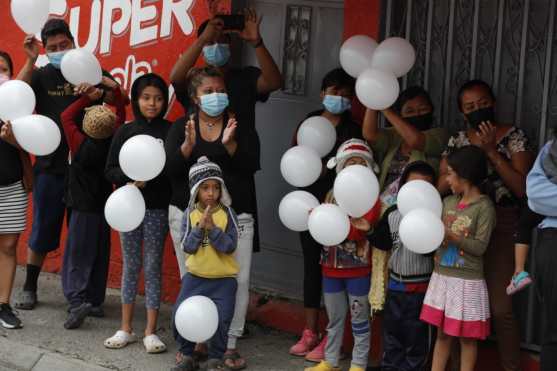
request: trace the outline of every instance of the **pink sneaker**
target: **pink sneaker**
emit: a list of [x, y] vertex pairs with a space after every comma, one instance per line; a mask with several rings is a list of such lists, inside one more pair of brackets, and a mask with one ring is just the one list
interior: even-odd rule
[[305, 329], [302, 334], [302, 336], [296, 344], [290, 348], [289, 353], [296, 356], [304, 356], [310, 352], [318, 343], [319, 340], [317, 334], [308, 329]]
[[305, 359], [308, 361], [314, 362], [318, 363], [324, 360], [325, 354], [325, 349], [327, 342], [327, 336], [324, 336], [320, 343], [306, 355]]

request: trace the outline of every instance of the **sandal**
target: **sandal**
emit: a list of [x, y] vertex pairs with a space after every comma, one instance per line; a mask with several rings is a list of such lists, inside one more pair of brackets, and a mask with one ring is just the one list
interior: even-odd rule
[[[229, 353], [225, 353], [223, 357], [223, 360], [226, 367], [230, 370], [241, 370], [246, 368], [247, 366], [245, 359], [240, 355], [238, 351], [234, 350]], [[240, 364], [238, 364], [238, 361], [240, 361]], [[232, 362], [227, 362], [227, 361], [231, 361]]]
[[152, 334], [143, 338], [143, 343], [146, 350], [148, 354], [154, 354], [161, 353], [166, 351], [166, 346], [160, 339], [156, 334]]
[[137, 341], [137, 337], [133, 332], [131, 333], [122, 330], [118, 330], [113, 336], [109, 338], [104, 341], [104, 347], [111, 349], [120, 349], [128, 345]]
[[532, 280], [529, 275], [526, 271], [523, 271], [513, 276], [510, 283], [506, 289], [507, 296], [508, 295], [512, 295], [519, 291], [521, 291], [532, 283]]
[[37, 293], [33, 291], [22, 290], [17, 294], [15, 299], [14, 306], [16, 309], [27, 310], [33, 310], [37, 304]]
[[179, 353], [179, 358], [177, 354], [177, 360], [175, 366], [170, 370], [173, 371], [193, 371], [197, 370], [197, 366], [196, 363], [192, 357], [183, 355], [184, 354]]
[[227, 368], [221, 360], [217, 359], [209, 359], [207, 362], [206, 371], [223, 371], [227, 370]]

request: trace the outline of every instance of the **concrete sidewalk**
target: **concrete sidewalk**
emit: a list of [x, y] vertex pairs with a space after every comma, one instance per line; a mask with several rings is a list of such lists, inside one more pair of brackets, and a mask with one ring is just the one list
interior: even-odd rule
[[[25, 327], [19, 330], [6, 330], [0, 327], [0, 371], [9, 370], [57, 371], [76, 370], [82, 371], [105, 370], [168, 370], [174, 363], [176, 348], [170, 329], [171, 306], [162, 305], [158, 333], [168, 347], [168, 352], [157, 355], [150, 355], [145, 352], [141, 341], [119, 350], [106, 349], [102, 342], [119, 328], [120, 318], [120, 296], [118, 290], [108, 290], [105, 308], [106, 318], [88, 318], [80, 329], [66, 331], [63, 327], [67, 306], [61, 290], [61, 283], [58, 275], [42, 273], [39, 284], [39, 304], [34, 311], [18, 311]], [[303, 359], [289, 356], [288, 349], [297, 339], [292, 335], [250, 324], [250, 337], [239, 342], [239, 349], [247, 359], [249, 370], [272, 371], [302, 370], [307, 365]], [[134, 328], [138, 335], [143, 332], [145, 321], [145, 314], [143, 297], [138, 297]], [[24, 271], [18, 267], [14, 292], [21, 288], [24, 278]]]

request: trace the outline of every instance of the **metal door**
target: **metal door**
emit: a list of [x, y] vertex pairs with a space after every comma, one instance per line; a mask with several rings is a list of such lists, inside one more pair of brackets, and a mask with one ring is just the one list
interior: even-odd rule
[[[502, 122], [513, 123], [525, 130], [535, 145], [545, 144], [557, 117], [557, 74], [553, 67], [557, 58], [554, 46], [556, 4], [555, 0], [386, 0], [383, 4], [382, 30], [385, 37], [394, 35], [404, 37], [411, 41], [417, 52], [416, 65], [402, 81], [403, 85], [422, 85], [431, 93], [438, 117], [438, 124], [455, 130], [465, 127], [457, 107], [456, 96], [459, 86], [468, 79], [480, 78], [492, 84], [497, 98], [498, 119]], [[541, 311], [534, 288], [516, 296], [515, 301], [525, 347], [537, 349], [540, 343]]]
[[[279, 168], [281, 156], [291, 145], [294, 131], [298, 124], [308, 113], [321, 107], [319, 96], [321, 80], [325, 73], [338, 66], [338, 52], [342, 42], [343, 26], [343, 1], [328, 1], [258, 0], [251, 3], [263, 17], [262, 28], [262, 36], [268, 49], [281, 69], [285, 82], [284, 89], [271, 95], [269, 101], [264, 104], [258, 104], [256, 110], [256, 122], [261, 141], [262, 154], [261, 159], [262, 170], [257, 174], [256, 179], [262, 249], [260, 253], [254, 255], [252, 270], [252, 285], [261, 290], [266, 290], [281, 296], [291, 298], [300, 298], [302, 294], [303, 274], [303, 263], [298, 234], [287, 230], [281, 223], [278, 216], [278, 205], [282, 197], [293, 189], [282, 179]], [[253, 49], [243, 46], [242, 65], [257, 65]], [[242, 2], [233, 2], [234, 7], [239, 8], [243, 6]]]

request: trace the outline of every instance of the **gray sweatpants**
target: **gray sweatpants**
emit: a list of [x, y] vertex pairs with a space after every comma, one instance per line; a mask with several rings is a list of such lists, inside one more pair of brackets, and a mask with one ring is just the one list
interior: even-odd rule
[[147, 209], [144, 220], [140, 226], [131, 232], [120, 233], [122, 249], [123, 266], [122, 281], [122, 287], [121, 291], [123, 304], [130, 304], [134, 303], [137, 292], [137, 287], [142, 266], [144, 271], [145, 291], [145, 300], [147, 309], [159, 309], [160, 305], [161, 285], [161, 277], [162, 259], [166, 235], [168, 231], [168, 210]]
[[370, 276], [355, 278], [336, 278], [324, 277], [323, 281], [324, 301], [329, 320], [327, 328], [327, 342], [325, 350], [325, 360], [335, 367], [338, 367], [344, 332], [345, 321], [348, 310], [350, 309], [352, 331], [354, 338], [354, 345], [351, 364], [355, 366], [366, 368], [368, 361], [368, 356], [370, 348], [370, 327], [369, 318], [370, 310], [368, 300], [368, 295], [370, 284]]

